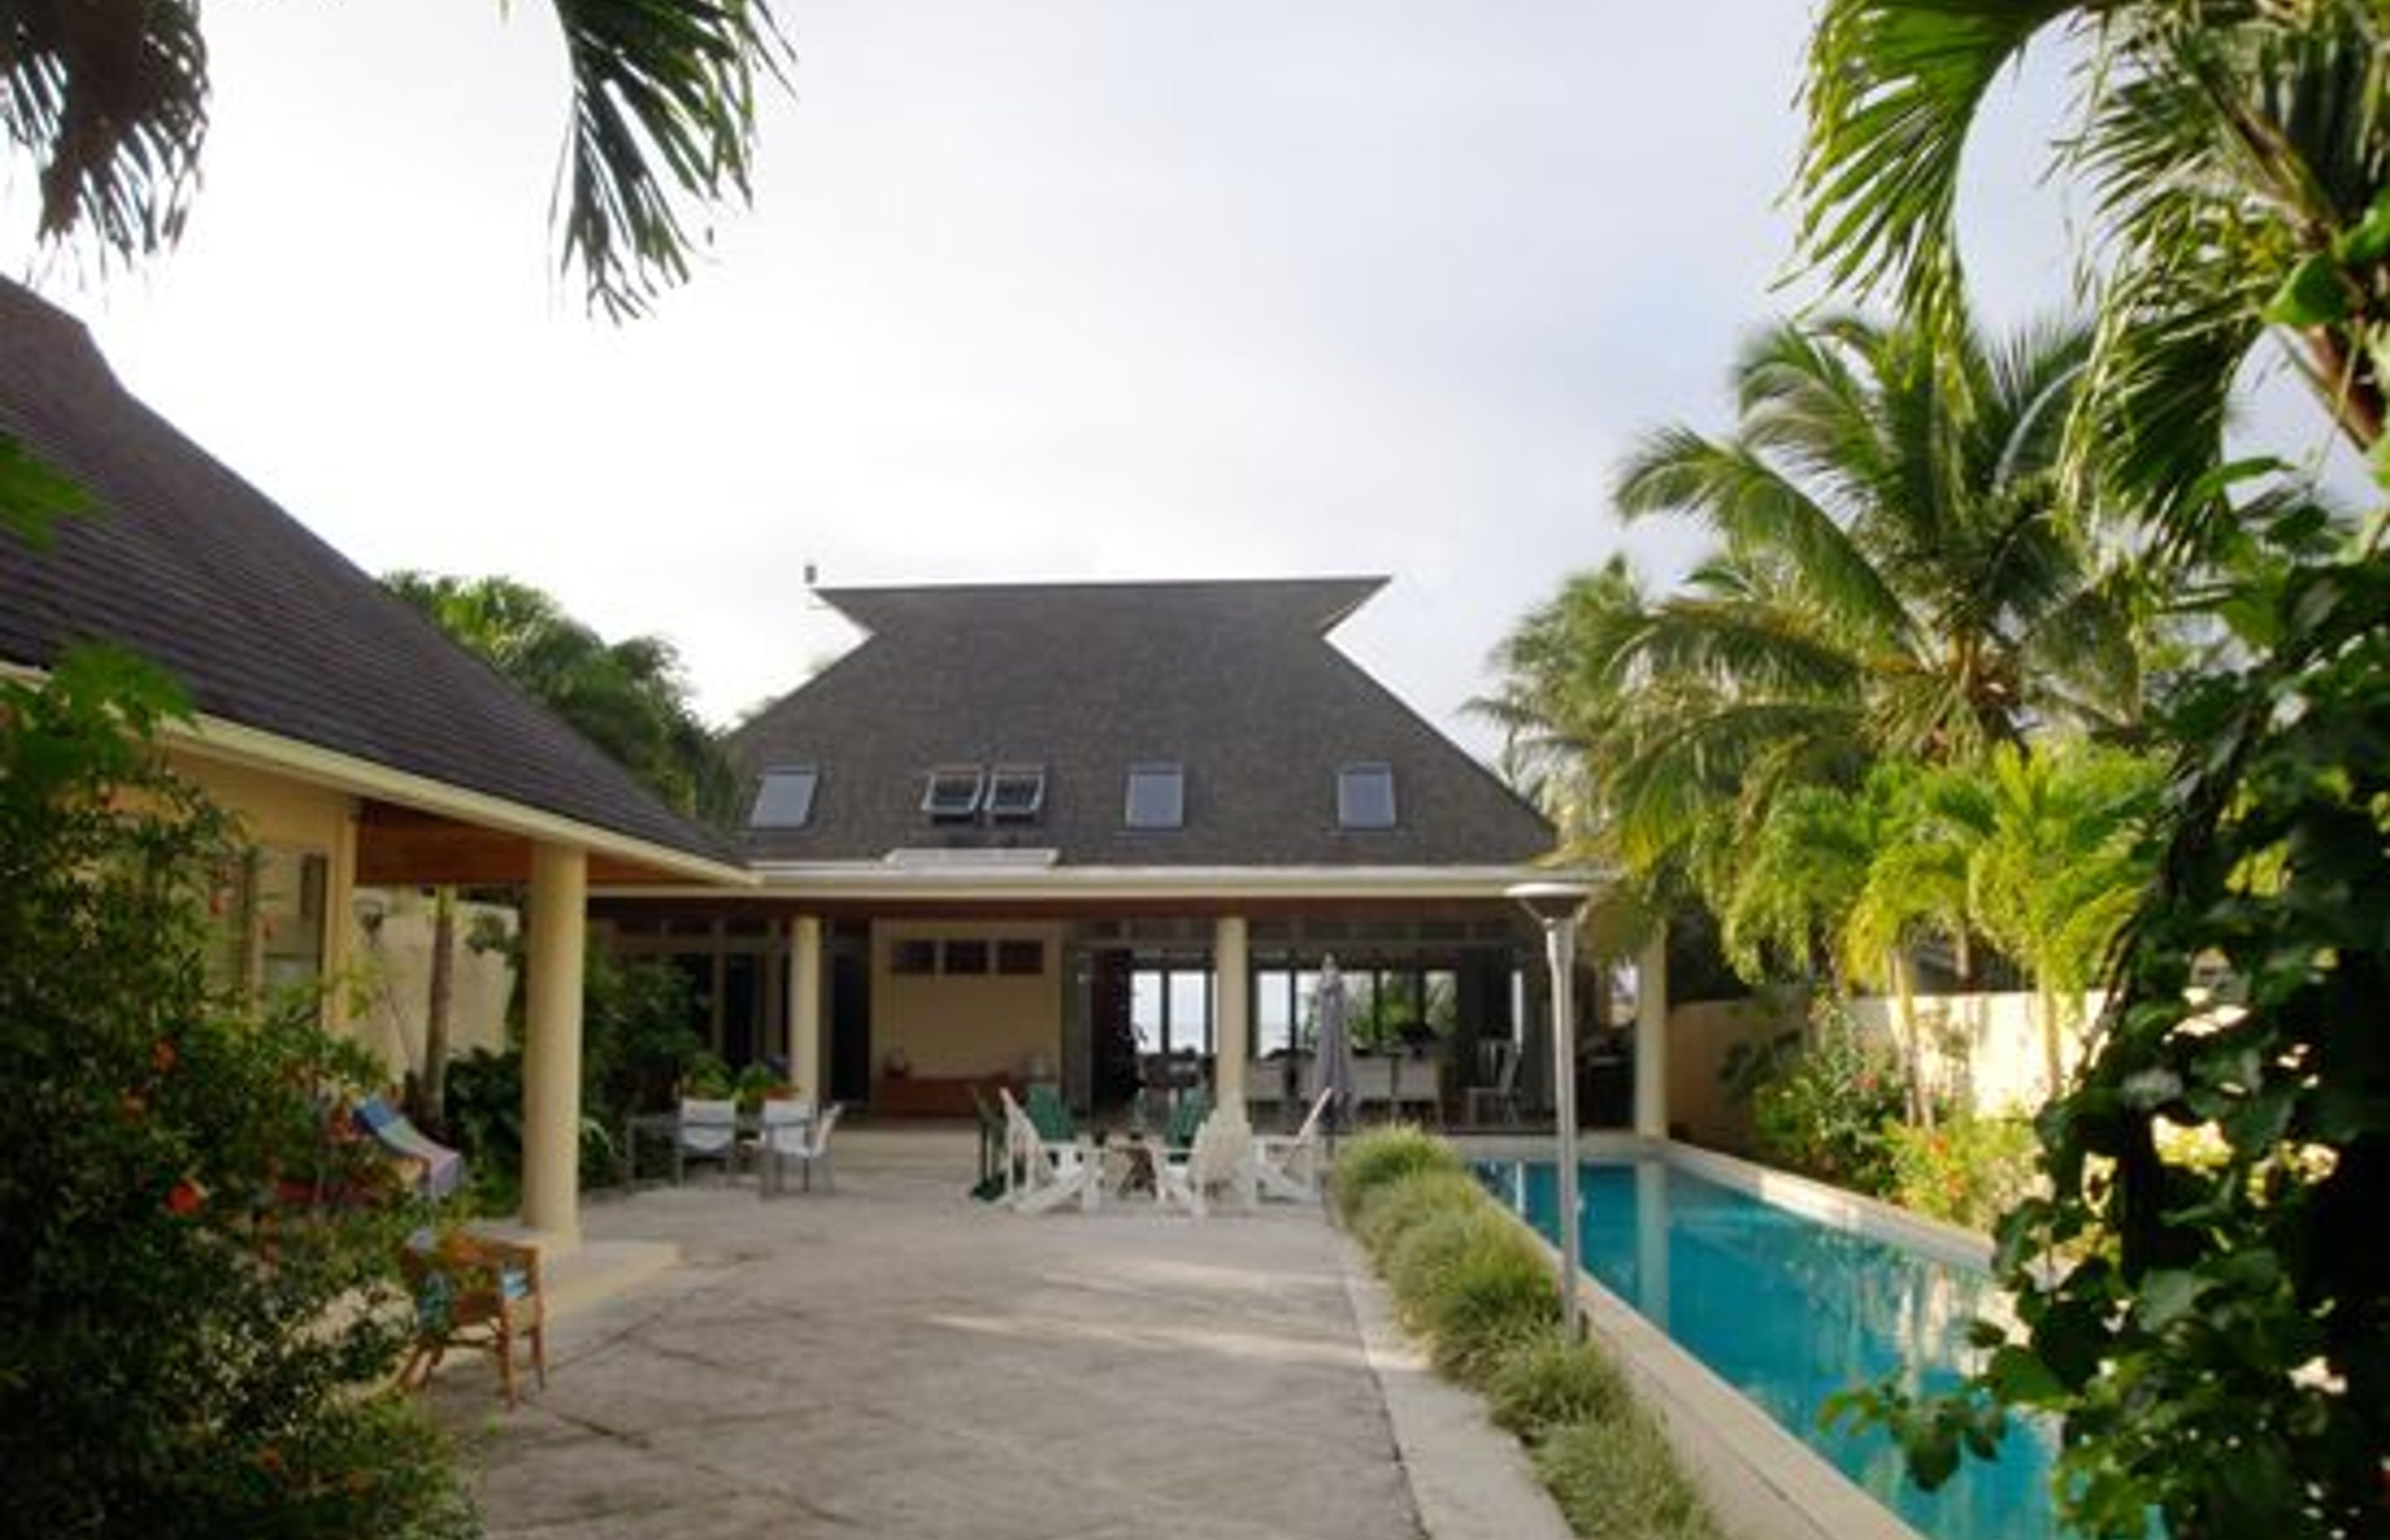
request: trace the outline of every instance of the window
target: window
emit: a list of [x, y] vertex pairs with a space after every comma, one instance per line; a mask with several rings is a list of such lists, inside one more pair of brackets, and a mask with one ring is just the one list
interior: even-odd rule
[[1045, 969], [1045, 950], [1043, 942], [1034, 940], [1009, 940], [997, 942], [996, 951], [996, 970], [999, 975], [1027, 977], [1043, 975]]
[[931, 772], [921, 807], [934, 823], [971, 822], [978, 813], [985, 781], [983, 772], [975, 766], [936, 768]]
[[796, 829], [809, 826], [819, 777], [816, 766], [804, 765], [768, 768], [762, 777], [749, 815], [749, 828], [762, 829]]
[[891, 973], [903, 976], [921, 976], [934, 974], [937, 967], [937, 943], [927, 939], [905, 939], [895, 941], [891, 947]]
[[950, 975], [984, 975], [989, 969], [990, 948], [987, 941], [979, 939], [949, 939], [943, 943], [942, 972]]
[[996, 822], [1028, 822], [1035, 820], [1042, 809], [1046, 788], [1045, 771], [1041, 766], [998, 765], [989, 775], [984, 802], [990, 820]]
[[1339, 826], [1350, 829], [1385, 829], [1396, 826], [1396, 809], [1392, 768], [1384, 764], [1358, 764], [1343, 766], [1338, 773], [1337, 800]]
[[1184, 827], [1184, 776], [1182, 767], [1176, 764], [1133, 764], [1128, 774], [1125, 816], [1126, 827], [1136, 829], [1173, 829]]

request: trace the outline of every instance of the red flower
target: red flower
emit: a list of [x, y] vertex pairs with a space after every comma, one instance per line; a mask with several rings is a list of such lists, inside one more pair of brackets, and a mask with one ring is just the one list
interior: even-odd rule
[[161, 1038], [154, 1042], [152, 1055], [153, 1069], [160, 1074], [171, 1072], [175, 1067], [178, 1060], [178, 1052], [171, 1039]]
[[205, 1200], [205, 1190], [195, 1181], [186, 1177], [180, 1180], [168, 1194], [165, 1203], [168, 1212], [179, 1217], [189, 1217], [198, 1212]]

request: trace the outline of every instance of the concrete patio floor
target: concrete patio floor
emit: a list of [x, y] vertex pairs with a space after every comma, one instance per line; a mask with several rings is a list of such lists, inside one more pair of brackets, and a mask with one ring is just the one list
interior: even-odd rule
[[592, 1240], [676, 1243], [682, 1264], [552, 1326], [550, 1388], [504, 1412], [487, 1356], [453, 1358], [430, 1392], [440, 1417], [463, 1438], [492, 1535], [771, 1535], [1040, 1537], [1370, 1537], [1563, 1534], [1513, 1446], [1393, 1341], [1374, 1283], [1349, 1277], [1350, 1244], [1313, 1208], [1172, 1218], [1134, 1199], [1099, 1212], [1022, 1218], [968, 1199], [974, 1150], [969, 1135], [861, 1130], [840, 1136], [836, 1191], [758, 1201], [752, 1184], [707, 1183], [590, 1201], [583, 1220]]

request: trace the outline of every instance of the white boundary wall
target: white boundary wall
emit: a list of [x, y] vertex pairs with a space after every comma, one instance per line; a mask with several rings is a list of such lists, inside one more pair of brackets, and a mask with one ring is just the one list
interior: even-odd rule
[[[1971, 1110], [1982, 1113], [2029, 1114], [2046, 1099], [2043, 1041], [2037, 997], [2027, 993], [1918, 995], [1913, 1003], [1931, 1079]], [[1670, 1123], [1696, 1142], [1730, 1149], [1748, 1149], [1751, 1136], [1748, 1109], [1734, 1105], [1720, 1079], [1727, 1059], [1739, 1044], [1759, 1045], [1800, 1024], [1798, 1003], [1777, 1006], [1754, 998], [1683, 1004], [1670, 1012]], [[1901, 1048], [1895, 1000], [1864, 995], [1847, 1002], [1851, 1019], [1862, 1033], [1896, 1052]], [[2069, 1072], [2080, 1064], [2088, 1029], [2098, 1019], [2106, 996], [2096, 991], [2066, 1002], [2074, 1007], [2062, 1035], [2063, 1060]]]

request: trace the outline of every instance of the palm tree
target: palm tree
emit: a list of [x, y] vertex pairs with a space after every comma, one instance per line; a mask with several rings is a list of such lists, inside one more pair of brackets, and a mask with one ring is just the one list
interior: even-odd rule
[[1968, 855], [1969, 908], [1985, 935], [2030, 971], [2036, 987], [2048, 1084], [2053, 1097], [2064, 1087], [2064, 1001], [2077, 999], [2101, 978], [2118, 935], [2150, 889], [2155, 863], [2145, 839], [2161, 769], [2154, 762], [2078, 740], [2029, 755], [2006, 748], [1992, 755], [1983, 780], [1985, 825]]
[[565, 612], [553, 597], [534, 587], [502, 576], [472, 580], [400, 571], [385, 576], [383, 584], [566, 721], [666, 802], [685, 814], [720, 824], [731, 816], [739, 784], [714, 736], [690, 707], [675, 651], [663, 639], [641, 635], [612, 644]]
[[1950, 390], [1927, 331], [1841, 318], [1773, 327], [1748, 347], [1735, 373], [1741, 422], [1725, 439], [1669, 427], [1635, 449], [1620, 479], [1617, 504], [1628, 519], [1671, 516], [1700, 520], [1718, 542], [1677, 592], [1654, 600], [1615, 561], [1529, 617], [1497, 657], [1505, 682], [1479, 709], [1512, 733], [1513, 770], [1530, 773], [1563, 826], [1638, 873], [1681, 866], [1702, 891], [1723, 896], [1736, 858], [1782, 792], [1802, 785], [1855, 786], [1883, 753], [1937, 762], [1974, 755], [2050, 722], [2118, 729], [2140, 711], [2135, 593], [2127, 571], [2102, 569], [2049, 471], [2088, 337], [2081, 328], [2035, 327], [1997, 348], [1964, 328], [1952, 365], [1969, 389]]
[[2071, 36], [2075, 49], [2077, 128], [2051, 148], [2052, 171], [2077, 173], [2091, 187], [2100, 325], [2067, 458], [2074, 473], [2114, 477], [2158, 513], [2176, 541], [2203, 546], [2228, 509], [2216, 477], [2229, 389], [2241, 364], [2269, 328], [2294, 351], [2340, 431], [2361, 451], [2382, 437], [2384, 374], [2377, 340], [2390, 313], [2390, 116], [2379, 110], [2385, 11], [2362, 0], [2270, 6], [2152, 0], [1827, 0], [1814, 33], [1805, 95], [1810, 134], [1798, 180], [1806, 252], [1847, 292], [1889, 286], [1928, 325], [1954, 318], [1962, 284], [1954, 217], [1962, 160], [1988, 91], [2037, 39]]
[[[590, 306], [620, 318], [641, 312], [662, 289], [684, 280], [700, 237], [687, 224], [687, 209], [748, 195], [758, 83], [779, 79], [789, 53], [765, 0], [554, 0], [569, 71], [570, 125], [555, 202], [566, 268], [580, 270]], [[175, 242], [197, 186], [212, 85], [198, 0], [0, 0], [0, 132], [34, 162], [40, 204], [38, 230], [46, 240], [88, 236], [103, 253], [127, 258], [153, 253]]]

